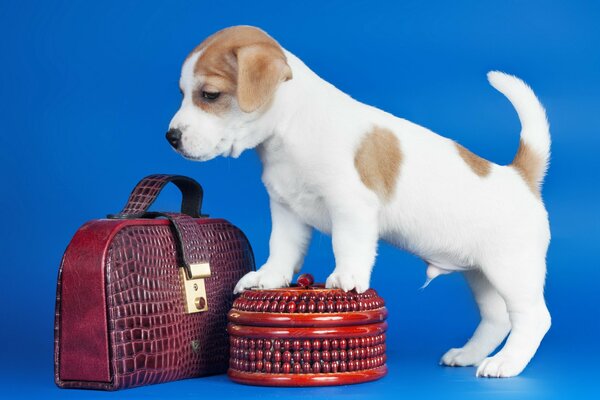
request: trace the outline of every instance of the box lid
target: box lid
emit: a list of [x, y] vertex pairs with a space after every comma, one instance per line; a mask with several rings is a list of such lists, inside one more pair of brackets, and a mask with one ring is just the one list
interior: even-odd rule
[[312, 276], [305, 274], [298, 277], [298, 283], [286, 288], [261, 290], [257, 289], [244, 291], [234, 302], [228, 317], [229, 321], [237, 324], [257, 326], [318, 327], [357, 325], [375, 323], [384, 321], [387, 316], [387, 311], [384, 300], [380, 297], [374, 289], [369, 289], [363, 293], [358, 293], [354, 290], [347, 292], [340, 289], [326, 289], [323, 284], [314, 284]]

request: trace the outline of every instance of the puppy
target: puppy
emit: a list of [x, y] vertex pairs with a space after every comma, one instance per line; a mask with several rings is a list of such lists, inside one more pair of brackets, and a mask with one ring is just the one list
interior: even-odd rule
[[[368, 288], [379, 238], [420, 256], [427, 264], [427, 278], [460, 270], [465, 275], [480, 309], [481, 321], [470, 340], [461, 348], [449, 349], [440, 362], [450, 366], [478, 365], [477, 377], [511, 377], [520, 373], [534, 355], [551, 322], [544, 298], [545, 258], [550, 238], [548, 218], [540, 193], [549, 158], [550, 140], [546, 112], [530, 88], [518, 78], [499, 72], [488, 73], [490, 84], [507, 97], [515, 107], [522, 125], [520, 145], [512, 164], [503, 167], [477, 156], [459, 144], [408, 121], [356, 101], [317, 76], [305, 64], [261, 30], [245, 25], [218, 31], [193, 50], [183, 64], [180, 81], [183, 100], [168, 129], [167, 140], [181, 154], [190, 160], [205, 161], [218, 156], [238, 157], [244, 150], [256, 148], [264, 167], [262, 179], [270, 197], [272, 220], [269, 258], [261, 268], [244, 276], [234, 289], [285, 287], [301, 268], [313, 227], [331, 235], [336, 265], [325, 286], [363, 292]], [[492, 357], [487, 356], [509, 335], [504, 347]]]

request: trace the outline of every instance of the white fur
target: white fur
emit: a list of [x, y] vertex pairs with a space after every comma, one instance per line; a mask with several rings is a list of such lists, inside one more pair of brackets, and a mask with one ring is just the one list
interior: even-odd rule
[[549, 126], [546, 116], [545, 110], [529, 86], [519, 79], [519, 78], [496, 71], [491, 71], [488, 74], [489, 83], [496, 89], [507, 97], [516, 109], [522, 126], [521, 134], [521, 138], [538, 156], [542, 158], [544, 166], [544, 171], [537, 183], [540, 188], [548, 166], [550, 153], [551, 138], [549, 132]]
[[[258, 271], [249, 273], [238, 282], [236, 293], [250, 287], [269, 288], [288, 286], [294, 273], [300, 270], [313, 227], [332, 235], [336, 266], [325, 285], [361, 292], [368, 288], [375, 259], [378, 239], [382, 239], [418, 255], [427, 262], [429, 280], [442, 273], [464, 271], [481, 311], [481, 323], [464, 348], [450, 350], [440, 361], [447, 365], [479, 365], [477, 376], [503, 377], [518, 375], [530, 360], [550, 325], [550, 317], [544, 303], [545, 257], [550, 238], [547, 214], [542, 201], [534, 195], [514, 167], [492, 164], [490, 175], [483, 177], [476, 175], [459, 155], [454, 142], [415, 124], [354, 100], [317, 76], [294, 55], [285, 51], [294, 78], [280, 85], [269, 107], [247, 115], [235, 107], [225, 117], [217, 118], [193, 106], [189, 98], [192, 88], [201, 84], [191, 71], [192, 58], [184, 65], [181, 80], [185, 95], [182, 106], [169, 126], [183, 131], [182, 153], [191, 158], [205, 160], [221, 155], [238, 156], [243, 150], [256, 147], [264, 167], [262, 178], [271, 199], [272, 227], [269, 258]], [[359, 142], [376, 126], [390, 129], [398, 138], [403, 156], [394, 193], [391, 199], [384, 201], [362, 183], [353, 162]], [[522, 138], [547, 160], [550, 142], [544, 110], [531, 90], [519, 79], [496, 71], [489, 74], [490, 83], [509, 98], [517, 110], [523, 127]], [[512, 331], [503, 349], [495, 356], [486, 358], [505, 338], [512, 326]]]

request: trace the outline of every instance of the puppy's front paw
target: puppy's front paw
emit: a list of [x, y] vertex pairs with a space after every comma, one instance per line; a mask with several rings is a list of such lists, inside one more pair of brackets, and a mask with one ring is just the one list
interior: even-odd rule
[[361, 277], [356, 274], [349, 273], [345, 272], [338, 272], [334, 271], [326, 280], [326, 288], [338, 288], [347, 291], [354, 289], [359, 293], [365, 292], [369, 287], [369, 278]]
[[290, 280], [276, 270], [261, 268], [259, 270], [250, 272], [240, 279], [234, 289], [234, 293], [237, 294], [242, 292], [246, 289], [254, 288], [265, 289], [269, 289], [285, 287], [289, 286]]
[[505, 355], [501, 352], [492, 357], [489, 357], [482, 361], [476, 372], [476, 376], [479, 377], [498, 378], [513, 377], [521, 373], [527, 364], [527, 361], [516, 359]]

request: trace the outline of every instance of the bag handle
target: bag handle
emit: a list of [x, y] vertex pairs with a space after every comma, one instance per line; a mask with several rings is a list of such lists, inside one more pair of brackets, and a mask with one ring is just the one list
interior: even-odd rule
[[170, 182], [176, 185], [182, 193], [181, 213], [189, 216], [193, 218], [208, 217], [201, 214], [201, 208], [203, 197], [203, 190], [200, 184], [196, 180], [182, 175], [154, 174], [143, 178], [135, 187], [131, 193], [127, 202], [121, 212], [117, 214], [111, 214], [107, 218], [117, 219], [138, 218], [143, 216], [156, 199], [166, 184]]

